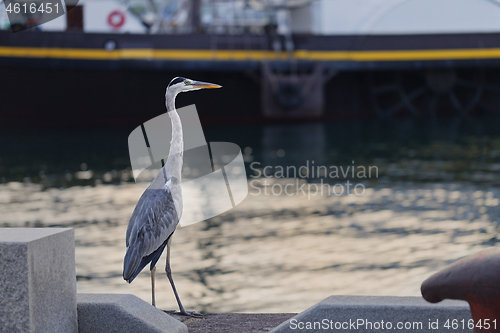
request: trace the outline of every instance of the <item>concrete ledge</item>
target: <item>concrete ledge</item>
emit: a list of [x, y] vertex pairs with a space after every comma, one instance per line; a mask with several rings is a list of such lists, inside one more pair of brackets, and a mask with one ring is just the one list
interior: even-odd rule
[[[422, 297], [378, 297], [356, 296], [332, 296], [276, 327], [271, 333], [298, 332], [418, 332], [473, 332], [467, 328], [467, 323], [471, 318], [470, 308], [466, 302], [447, 300], [437, 304], [428, 303]], [[452, 327], [453, 319], [461, 326], [461, 320], [464, 320], [466, 327]], [[445, 327], [447, 320], [450, 327]], [[400, 329], [397, 325], [402, 325]]]
[[167, 314], [161, 310], [152, 306], [144, 301], [133, 295], [121, 294], [77, 294], [78, 324], [78, 333], [134, 333], [138, 332], [145, 333], [188, 333], [187, 326]]
[[77, 333], [77, 318], [74, 234], [72, 229], [52, 228], [0, 228], [0, 332], [39, 332], [43, 333], [50, 332]]

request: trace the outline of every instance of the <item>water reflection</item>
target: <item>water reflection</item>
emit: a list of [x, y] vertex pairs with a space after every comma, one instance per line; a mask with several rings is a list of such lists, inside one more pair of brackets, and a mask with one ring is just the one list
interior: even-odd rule
[[[177, 230], [173, 239], [172, 265], [178, 287], [186, 306], [207, 312], [241, 311], [258, 312], [300, 311], [332, 294], [393, 295], [419, 295], [420, 282], [441, 267], [461, 257], [497, 243], [500, 193], [499, 189], [457, 183], [429, 184], [394, 183], [389, 186], [370, 187], [362, 197], [335, 196], [307, 198], [303, 196], [250, 196], [238, 207], [215, 218]], [[148, 271], [143, 273], [129, 286], [122, 278], [122, 262], [125, 251], [124, 237], [129, 217], [142, 189], [134, 185], [79, 187], [41, 191], [39, 186], [10, 184], [0, 186], [0, 207], [3, 212], [0, 221], [1, 226], [41, 227], [62, 226], [75, 228], [78, 292], [131, 293], [150, 301], [150, 283]], [[172, 309], [177, 306], [165, 275], [157, 274], [157, 303], [161, 308]], [[161, 258], [158, 271], [164, 268], [165, 258]]]
[[[173, 240], [172, 266], [178, 288], [186, 307], [207, 312], [245, 311], [250, 312], [288, 312], [301, 311], [331, 294], [392, 295], [419, 295], [419, 285], [426, 277], [446, 264], [497, 243], [500, 194], [500, 139], [498, 118], [457, 118], [374, 120], [263, 126], [253, 125], [206, 129], [207, 141], [226, 141], [253, 148], [245, 154], [263, 165], [302, 165], [305, 160], [315, 160], [317, 164], [376, 164], [381, 176], [366, 183], [367, 189], [363, 196], [316, 196], [308, 198], [302, 195], [249, 195], [241, 205], [221, 215], [176, 231]], [[128, 158], [126, 145], [109, 155], [106, 149], [78, 146], [78, 140], [67, 139], [82, 151], [64, 162], [50, 153], [45, 154], [41, 142], [39, 151], [32, 150], [24, 140], [43, 140], [44, 134], [30, 133], [27, 138], [16, 136], [17, 144], [7, 144], [12, 150], [0, 147], [5, 184], [0, 184], [0, 227], [41, 227], [62, 226], [75, 228], [78, 292], [132, 293], [150, 302], [150, 282], [148, 272], [142, 273], [130, 286], [121, 278], [127, 222], [143, 189], [117, 176], [127, 168], [125, 161], [121, 167], [115, 161]], [[53, 186], [31, 175], [32, 182], [12, 182], [39, 172], [41, 161], [45, 162], [44, 176], [56, 178], [79, 172], [84, 161], [95, 175], [83, 186]], [[166, 276], [160, 274], [166, 263], [162, 257], [157, 270], [157, 303], [161, 308], [174, 309], [176, 304]], [[63, 134], [52, 133], [53, 141], [65, 146]], [[115, 133], [114, 142], [126, 142], [126, 133]], [[33, 164], [23, 165], [27, 151]], [[109, 173], [113, 180], [98, 177]], [[78, 133], [83, 139], [90, 134]], [[286, 153], [278, 157], [280, 149]]]
[[[500, 118], [492, 116], [475, 117], [471, 116], [459, 117], [439, 117], [353, 120], [318, 123], [312, 122], [275, 125], [241, 125], [204, 127], [207, 142], [234, 142], [244, 150], [249, 148], [246, 158], [248, 171], [251, 162], [256, 161], [264, 165], [303, 165], [306, 160], [313, 160], [318, 164], [347, 165], [354, 160], [356, 164], [387, 164], [404, 160], [449, 162], [463, 169], [467, 167], [472, 172], [479, 169], [478, 163], [500, 163], [500, 131]], [[37, 131], [0, 131], [0, 182], [16, 181], [40, 183], [47, 187], [105, 184], [116, 184], [133, 181], [127, 145], [128, 130], [82, 130], [69, 132], [65, 130]], [[195, 170], [183, 170], [184, 178], [194, 177]]]
[[295, 166], [305, 165], [307, 161], [314, 161], [318, 165], [323, 164], [327, 145], [327, 138], [325, 134], [326, 129], [326, 125], [322, 123], [307, 123], [303, 124], [291, 124], [287, 126], [279, 125], [271, 125], [263, 127], [262, 139], [261, 156], [260, 160], [264, 166], [270, 166], [275, 167], [279, 165], [297, 165]]

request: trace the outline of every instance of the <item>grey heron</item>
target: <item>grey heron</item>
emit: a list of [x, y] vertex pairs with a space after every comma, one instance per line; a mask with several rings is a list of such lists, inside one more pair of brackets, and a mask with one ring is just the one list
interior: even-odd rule
[[183, 132], [181, 120], [175, 108], [175, 98], [179, 93], [208, 88], [220, 88], [220, 85], [192, 80], [176, 76], [169, 84], [166, 90], [166, 103], [167, 113], [170, 117], [172, 125], [172, 138], [169, 153], [165, 164], [140, 198], [134, 210], [128, 225], [126, 236], [126, 244], [127, 248], [124, 263], [123, 278], [130, 284], [146, 266], [150, 264], [152, 291], [152, 303], [155, 307], [155, 276], [156, 264], [166, 246], [167, 250], [166, 266], [165, 270], [176, 298], [181, 313], [190, 316], [201, 316], [200, 314], [186, 311], [181, 302], [173, 281], [170, 265], [170, 250], [171, 238], [181, 217], [183, 207], [181, 181], [181, 175], [183, 160]]

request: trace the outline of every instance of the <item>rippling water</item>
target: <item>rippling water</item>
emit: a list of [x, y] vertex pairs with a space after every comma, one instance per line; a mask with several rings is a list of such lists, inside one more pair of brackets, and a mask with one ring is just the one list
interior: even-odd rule
[[[261, 166], [302, 165], [308, 160], [320, 165], [349, 165], [353, 159], [357, 165], [378, 165], [380, 172], [379, 178], [361, 181], [367, 190], [360, 196], [314, 195], [266, 195], [263, 190], [259, 196], [253, 189], [241, 205], [215, 218], [179, 229], [175, 233], [172, 246], [172, 267], [179, 292], [186, 307], [205, 312], [299, 312], [332, 294], [371, 295], [419, 295], [420, 283], [429, 275], [451, 262], [497, 243], [500, 191], [498, 187], [500, 158], [500, 136], [496, 134], [498, 121], [447, 119], [433, 123], [401, 120], [389, 123], [349, 122], [338, 124], [304, 124], [244, 127], [230, 130], [216, 129], [206, 131], [208, 141], [230, 141], [249, 148], [245, 157], [248, 163], [260, 162]], [[79, 292], [132, 293], [150, 302], [150, 279], [148, 271], [144, 272], [130, 285], [121, 278], [127, 222], [143, 189], [124, 178], [127, 166], [126, 143], [126, 133], [108, 134], [109, 142], [100, 148], [88, 147], [84, 150], [78, 140], [89, 137], [90, 133], [81, 133], [61, 145], [78, 151], [77, 156], [67, 157], [57, 155], [58, 143], [63, 141], [56, 132], [46, 155], [31, 149], [20, 135], [8, 150], [3, 146], [2, 163], [4, 183], [0, 185], [0, 227], [71, 227], [75, 229], [77, 286]], [[175, 309], [176, 305], [167, 277], [161, 273], [166, 263], [163, 255], [157, 269], [157, 305], [165, 309]], [[77, 178], [83, 162], [94, 173], [90, 179]], [[259, 179], [260, 183], [284, 185], [295, 180], [277, 179]], [[18, 151], [21, 161], [33, 160], [33, 164], [18, 163], [14, 151]], [[95, 142], [104, 140], [101, 133], [93, 133]], [[115, 142], [119, 148], [107, 155]], [[108, 172], [112, 179], [103, 179]], [[29, 139], [36, 140], [36, 132]]]
[[[240, 206], [218, 217], [177, 230], [173, 239], [172, 265], [178, 288], [186, 306], [206, 312], [240, 311], [247, 312], [298, 312], [332, 294], [383, 295], [419, 295], [419, 284], [433, 272], [457, 259], [493, 245], [497, 242], [500, 190], [484, 187], [451, 183], [446, 185], [398, 183], [368, 188], [364, 196], [316, 196], [309, 200], [304, 196], [249, 196]], [[142, 189], [132, 184], [41, 190], [40, 186], [11, 183], [0, 187], [0, 224], [4, 226], [41, 227], [62, 226], [75, 228], [77, 285], [79, 292], [131, 293], [150, 301], [150, 278], [148, 272], [143, 273], [130, 285], [121, 279], [122, 263], [125, 250], [124, 238], [129, 217]], [[176, 308], [176, 304], [166, 276], [157, 273], [157, 305], [166, 309]], [[165, 263], [163, 257], [158, 264], [160, 273]]]

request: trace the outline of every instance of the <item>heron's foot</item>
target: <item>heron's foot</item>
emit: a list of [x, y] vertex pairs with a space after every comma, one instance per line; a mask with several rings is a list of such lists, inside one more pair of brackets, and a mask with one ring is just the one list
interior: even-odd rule
[[203, 315], [199, 313], [192, 311], [186, 311], [183, 309], [180, 311], [171, 310], [169, 311], [164, 311], [167, 313], [172, 314], [176, 314], [181, 315], [188, 316], [196, 318], [203, 318]]
[[180, 313], [186, 316], [188, 316], [196, 318], [203, 318], [203, 315], [194, 311], [187, 311], [183, 310], [185, 311], [180, 311]]

